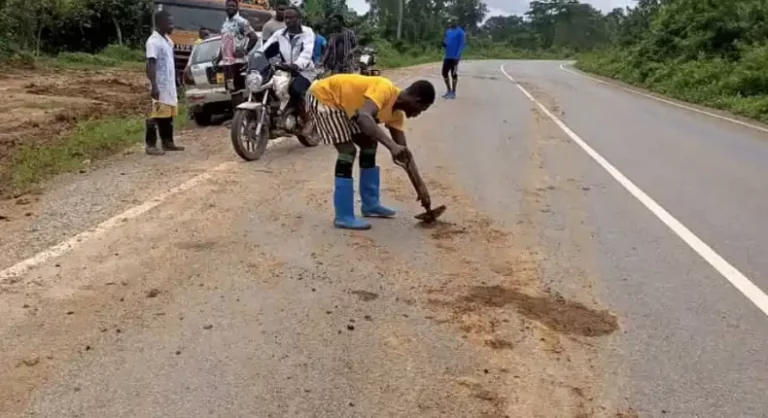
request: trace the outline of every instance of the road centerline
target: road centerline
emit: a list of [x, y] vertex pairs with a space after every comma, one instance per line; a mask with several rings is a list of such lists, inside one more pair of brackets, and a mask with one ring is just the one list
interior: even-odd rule
[[768, 317], [768, 296], [748, 278], [678, 220], [601, 155], [529, 92], [505, 70], [505, 66], [501, 65], [500, 70], [512, 83], [575, 143], [607, 172], [626, 190], [681, 239], [695, 252], [708, 263]]

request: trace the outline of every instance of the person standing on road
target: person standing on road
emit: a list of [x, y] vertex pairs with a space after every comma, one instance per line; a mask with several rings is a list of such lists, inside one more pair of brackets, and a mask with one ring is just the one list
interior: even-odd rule
[[322, 66], [333, 74], [354, 73], [356, 70], [353, 59], [358, 45], [357, 35], [351, 29], [347, 28], [344, 17], [340, 14], [336, 14], [331, 17], [330, 27], [333, 32], [329, 37], [328, 45], [321, 60]]
[[262, 41], [265, 42], [278, 30], [286, 27], [284, 20], [284, 14], [286, 7], [285, 3], [281, 3], [276, 6], [275, 14], [269, 21], [265, 23], [262, 29]]
[[442, 74], [447, 90], [446, 94], [442, 97], [445, 99], [456, 99], [456, 90], [458, 82], [458, 65], [464, 49], [466, 41], [466, 35], [463, 29], [457, 25], [455, 21], [451, 20], [445, 35], [445, 39], [443, 43], [445, 50], [445, 54], [442, 69]]
[[257, 45], [259, 38], [247, 19], [243, 18], [239, 13], [239, 0], [226, 0], [225, 9], [227, 17], [222, 25], [221, 34], [222, 39], [219, 54], [215, 57], [213, 62], [214, 66], [222, 65], [225, 78], [226, 86], [232, 97], [233, 108], [242, 102], [245, 85], [245, 76], [241, 74], [246, 65], [246, 55]]
[[[360, 230], [370, 229], [371, 224], [365, 220], [356, 218], [354, 208], [354, 181], [352, 175], [358, 147], [360, 150], [360, 192], [363, 216], [390, 218], [397, 212], [380, 204], [380, 170], [376, 163], [377, 144], [381, 143], [389, 150], [397, 163], [407, 165], [413, 158], [408, 149], [404, 129], [405, 118], [414, 118], [428, 109], [434, 102], [436, 93], [433, 85], [427, 80], [417, 81], [404, 90], [399, 89], [389, 80], [383, 77], [373, 77], [356, 74], [338, 74], [313, 83], [306, 97], [308, 111], [315, 121], [316, 132], [325, 144], [333, 144], [338, 152], [335, 168], [335, 186], [333, 199], [335, 214], [334, 224], [337, 228]], [[429, 197], [427, 193], [419, 197], [423, 204], [430, 205]], [[377, 124], [383, 123], [391, 135], [386, 134]]]
[[316, 65], [320, 63], [324, 50], [327, 45], [327, 39], [318, 33], [315, 33], [315, 42], [313, 54], [313, 60]]
[[[146, 131], [145, 135], [146, 151], [147, 155], [162, 155], [167, 151], [181, 151], [185, 148], [175, 145], [173, 135], [173, 118], [178, 115], [178, 102], [176, 84], [173, 42], [169, 36], [173, 29], [173, 20], [171, 14], [166, 11], [159, 11], [154, 16], [155, 30], [146, 42], [146, 73], [150, 83], [152, 104], [150, 115], [146, 121]], [[162, 143], [162, 149], [157, 148], [157, 142], [158, 132]]]

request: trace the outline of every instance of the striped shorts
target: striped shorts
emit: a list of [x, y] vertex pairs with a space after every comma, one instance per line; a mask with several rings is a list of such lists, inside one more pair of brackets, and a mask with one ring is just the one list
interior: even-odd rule
[[306, 101], [307, 111], [314, 120], [316, 133], [325, 144], [330, 145], [352, 142], [353, 135], [361, 133], [357, 124], [349, 118], [345, 110], [329, 107], [321, 102], [309, 91], [306, 96]]

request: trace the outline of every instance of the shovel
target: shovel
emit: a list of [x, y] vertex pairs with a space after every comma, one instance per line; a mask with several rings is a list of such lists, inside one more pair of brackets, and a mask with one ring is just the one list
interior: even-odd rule
[[396, 164], [402, 167], [407, 173], [412, 184], [415, 189], [424, 208], [425, 212], [416, 215], [415, 218], [420, 221], [429, 224], [435, 222], [447, 209], [446, 205], [441, 205], [431, 209], [431, 204], [424, 204], [424, 197], [429, 195], [427, 188], [421, 179], [413, 159], [411, 157], [406, 164], [396, 160]]

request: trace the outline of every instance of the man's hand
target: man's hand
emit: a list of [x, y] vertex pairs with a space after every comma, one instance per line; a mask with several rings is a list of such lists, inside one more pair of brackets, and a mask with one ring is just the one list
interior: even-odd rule
[[407, 165], [412, 161], [412, 155], [410, 151], [407, 147], [397, 144], [393, 144], [390, 150], [394, 162], [398, 165], [402, 167], [407, 169]]
[[150, 95], [152, 99], [157, 100], [159, 100], [159, 90], [156, 84], [151, 86], [151, 91]]

